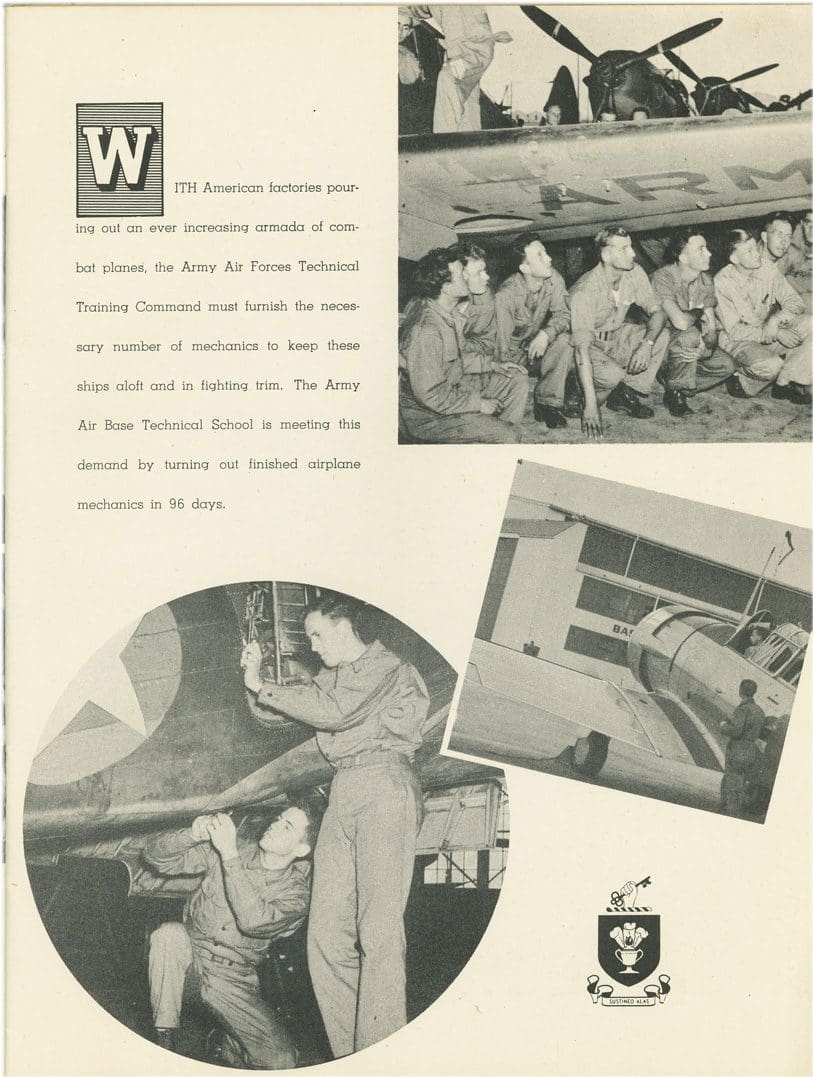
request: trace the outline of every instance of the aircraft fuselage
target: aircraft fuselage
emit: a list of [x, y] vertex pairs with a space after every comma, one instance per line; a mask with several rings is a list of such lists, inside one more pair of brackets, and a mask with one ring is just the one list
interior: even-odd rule
[[628, 646], [628, 665], [645, 689], [676, 700], [707, 729], [720, 746], [724, 746], [726, 738], [720, 731], [720, 722], [729, 718], [740, 701], [739, 688], [743, 679], [753, 680], [757, 686], [756, 700], [768, 718], [788, 718], [793, 704], [796, 690], [724, 643], [734, 633], [735, 625], [702, 612], [679, 606], [669, 606], [655, 611], [643, 619], [635, 629]]
[[404, 137], [400, 144], [401, 256], [417, 259], [431, 247], [453, 242], [461, 234], [493, 239], [536, 228], [552, 241], [592, 236], [604, 225], [623, 225], [633, 231], [647, 231], [684, 224], [709, 223], [766, 215], [775, 210], [799, 211], [809, 207], [812, 177], [809, 117], [803, 112], [665, 119], [636, 123], [585, 124], [460, 135]]

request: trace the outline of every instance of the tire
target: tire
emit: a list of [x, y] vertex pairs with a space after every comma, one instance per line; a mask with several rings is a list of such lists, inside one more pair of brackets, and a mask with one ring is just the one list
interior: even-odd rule
[[579, 738], [573, 747], [572, 768], [577, 774], [587, 777], [594, 777], [598, 775], [606, 761], [608, 754], [610, 739], [607, 735], [592, 731], [587, 737]]

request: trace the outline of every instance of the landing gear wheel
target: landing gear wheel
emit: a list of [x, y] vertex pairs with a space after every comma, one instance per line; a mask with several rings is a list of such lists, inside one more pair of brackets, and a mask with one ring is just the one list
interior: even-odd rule
[[610, 739], [607, 735], [592, 731], [587, 737], [579, 738], [573, 747], [572, 762], [572, 768], [580, 775], [588, 777], [596, 777], [606, 762], [609, 748]]

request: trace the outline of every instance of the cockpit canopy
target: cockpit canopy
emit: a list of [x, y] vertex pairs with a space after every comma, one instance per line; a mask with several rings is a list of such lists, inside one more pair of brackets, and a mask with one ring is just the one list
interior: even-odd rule
[[805, 630], [792, 623], [784, 623], [774, 626], [771, 614], [766, 611], [759, 611], [734, 632], [727, 645], [777, 679], [793, 687], [797, 685], [801, 673], [809, 637]]

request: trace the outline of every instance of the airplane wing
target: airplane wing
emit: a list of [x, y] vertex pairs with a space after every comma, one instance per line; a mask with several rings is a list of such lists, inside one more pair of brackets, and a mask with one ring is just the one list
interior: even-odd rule
[[811, 155], [808, 115], [798, 112], [652, 120], [645, 123], [583, 124], [461, 134], [411, 136], [400, 139], [399, 250], [402, 257], [416, 259], [432, 247], [451, 244], [461, 235], [493, 239], [539, 228], [551, 241], [591, 236], [601, 227], [615, 223], [637, 231], [763, 215], [778, 209], [798, 211], [808, 207], [811, 191]]
[[[24, 823], [26, 842], [65, 847], [86, 840], [187, 823], [198, 814], [220, 810], [245, 810], [272, 802], [286, 793], [328, 783], [333, 773], [316, 745], [312, 729], [299, 722], [285, 721], [267, 729], [251, 717], [239, 668], [242, 643], [240, 617], [248, 584], [229, 588], [215, 588], [176, 599], [147, 614], [136, 627], [130, 626], [99, 650], [66, 689], [46, 728], [26, 791]], [[440, 742], [456, 680], [455, 672], [432, 647], [406, 627], [381, 612], [377, 627], [383, 642], [411, 661], [424, 679], [431, 702], [418, 762], [424, 788], [473, 780], [475, 767], [439, 757]]]
[[701, 758], [686, 731], [686, 717], [672, 702], [639, 689], [625, 687], [482, 640], [475, 640], [449, 746], [453, 749], [505, 760], [551, 759], [594, 731], [640, 751], [674, 762], [719, 769], [711, 751]]
[[[122, 888], [130, 896], [177, 898], [185, 897], [197, 886], [197, 877], [163, 876], [151, 869], [142, 856], [144, 845], [161, 829], [184, 827], [195, 815], [226, 810], [239, 822], [283, 803], [288, 795], [305, 795], [320, 786], [328, 786], [334, 772], [317, 747], [315, 738], [306, 732], [307, 738], [217, 794], [180, 798], [170, 803], [108, 803], [105, 810], [88, 806], [78, 811], [60, 804], [49, 811], [29, 811], [26, 820], [26, 859], [29, 864], [42, 867], [59, 865], [63, 870], [83, 872], [82, 863], [91, 860], [118, 864]], [[433, 709], [423, 726], [423, 742], [415, 760], [424, 792], [426, 819], [421, 833], [420, 852], [427, 853], [455, 847], [462, 841], [466, 848], [489, 846], [497, 810], [494, 799], [503, 781], [501, 769], [438, 754], [449, 709], [448, 703]]]
[[[117, 863], [127, 869], [122, 878], [128, 896], [173, 898], [186, 897], [198, 884], [197, 877], [160, 875], [149, 867], [142, 855], [146, 842], [156, 836], [156, 825], [182, 827], [195, 815], [226, 810], [238, 821], [283, 803], [288, 795], [305, 795], [315, 787], [328, 785], [334, 773], [311, 737], [253, 772], [223, 792], [200, 803], [188, 802], [176, 805], [176, 816], [123, 810], [101, 819], [96, 815], [28, 819], [26, 857], [29, 864], [81, 871], [81, 862], [90, 859]], [[416, 759], [424, 795], [426, 816], [418, 848], [423, 854], [461, 846], [472, 849], [492, 845], [497, 806], [493, 801], [504, 781], [501, 769], [437, 754], [449, 709], [448, 703], [430, 714], [423, 727], [424, 740]]]

